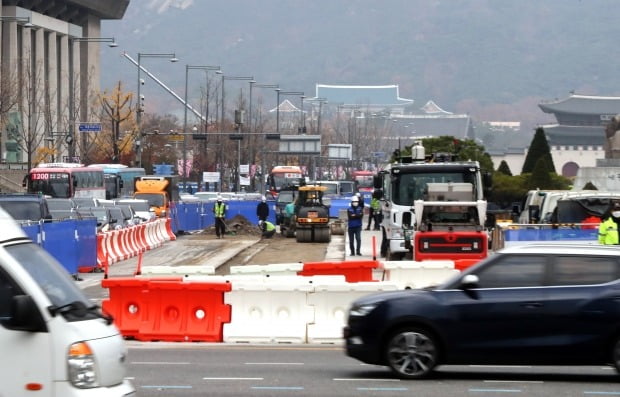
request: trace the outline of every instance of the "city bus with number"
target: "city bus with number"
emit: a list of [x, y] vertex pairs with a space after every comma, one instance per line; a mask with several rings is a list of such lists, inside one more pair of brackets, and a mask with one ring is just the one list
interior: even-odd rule
[[31, 169], [25, 178], [23, 184], [28, 193], [42, 194], [49, 197], [58, 198], [76, 198], [85, 197], [99, 199], [106, 199], [106, 194], [104, 180], [104, 172], [102, 168], [96, 167], [85, 167], [84, 165], [76, 163], [41, 163], [36, 167]]

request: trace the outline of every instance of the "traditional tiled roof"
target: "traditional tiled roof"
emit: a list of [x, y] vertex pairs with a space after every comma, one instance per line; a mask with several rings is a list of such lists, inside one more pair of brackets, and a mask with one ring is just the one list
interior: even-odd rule
[[450, 112], [444, 110], [440, 107], [433, 101], [429, 100], [424, 106], [420, 108], [421, 111], [426, 114], [452, 114], [454, 113]]
[[544, 113], [567, 113], [593, 115], [615, 115], [620, 113], [620, 97], [591, 96], [572, 94], [568, 98], [561, 100], [548, 101], [542, 102], [538, 105]]
[[557, 146], [568, 145], [579, 145], [584, 146], [603, 145], [605, 141], [605, 134], [604, 127], [582, 126], [546, 125], [548, 126], [543, 126], [547, 139], [549, 145]]
[[400, 98], [398, 85], [365, 86], [357, 85], [336, 85], [316, 84], [316, 97], [308, 100], [324, 98], [331, 104], [340, 104], [346, 106], [384, 106], [388, 107], [393, 106], [404, 106], [413, 104], [413, 99]]
[[275, 112], [279, 110], [280, 113], [301, 112], [301, 110], [295, 106], [287, 99], [285, 99], [275, 108], [272, 109], [268, 111], [271, 112]]
[[473, 132], [471, 119], [468, 115], [437, 114], [435, 115], [416, 115], [399, 118], [395, 118], [401, 123], [408, 123], [407, 129], [414, 132], [414, 136], [421, 137], [453, 136], [457, 138], [473, 138]]

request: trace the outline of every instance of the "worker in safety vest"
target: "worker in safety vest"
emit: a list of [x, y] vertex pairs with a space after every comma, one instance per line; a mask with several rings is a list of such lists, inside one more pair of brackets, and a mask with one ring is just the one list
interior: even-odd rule
[[259, 227], [261, 228], [262, 232], [262, 237], [265, 238], [270, 238], [274, 235], [276, 230], [275, 225], [268, 221], [259, 221]]
[[227, 205], [223, 201], [221, 196], [217, 196], [217, 200], [213, 207], [213, 211], [215, 218], [215, 229], [217, 238], [223, 238], [225, 233], [226, 229], [225, 219], [227, 210]]
[[600, 244], [609, 245], [617, 245], [620, 243], [619, 238], [618, 227], [620, 223], [620, 202], [614, 202], [610, 207], [603, 218], [605, 220], [599, 225], [598, 240]]

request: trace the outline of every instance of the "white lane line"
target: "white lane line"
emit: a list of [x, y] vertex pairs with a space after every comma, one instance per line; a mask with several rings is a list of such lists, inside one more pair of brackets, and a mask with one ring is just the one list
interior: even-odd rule
[[391, 379], [371, 378], [334, 378], [331, 380], [336, 381], [362, 381], [381, 382], [400, 382], [400, 379]]
[[304, 365], [304, 363], [297, 363], [277, 362], [246, 362], [245, 365]]
[[260, 377], [203, 377], [203, 380], [208, 380], [229, 381], [234, 381], [249, 380], [253, 381], [258, 380], [264, 380], [264, 378]]
[[192, 363], [188, 362], [131, 362], [131, 364], [140, 365], [189, 365]]
[[523, 391], [519, 389], [479, 389], [471, 388], [467, 390], [470, 392], [485, 392], [504, 393], [519, 393]]
[[484, 380], [485, 383], [525, 383], [538, 384], [542, 384], [545, 382], [543, 381], [537, 381], [519, 380]]

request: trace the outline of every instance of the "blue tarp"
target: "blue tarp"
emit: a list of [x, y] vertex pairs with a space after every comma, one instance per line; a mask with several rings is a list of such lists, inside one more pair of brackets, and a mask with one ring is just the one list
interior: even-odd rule
[[565, 240], [588, 241], [596, 241], [598, 236], [598, 231], [595, 229], [525, 229], [517, 230], [509, 229], [504, 231], [504, 235], [505, 241], [550, 241]]

